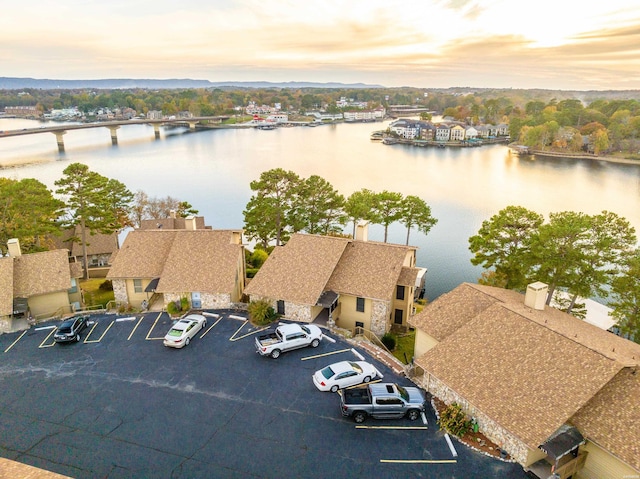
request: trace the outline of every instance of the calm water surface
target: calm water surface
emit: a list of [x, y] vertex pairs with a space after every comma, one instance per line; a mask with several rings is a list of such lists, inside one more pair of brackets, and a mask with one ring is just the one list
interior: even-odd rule
[[[400, 145], [386, 146], [368, 139], [372, 131], [386, 128], [387, 123], [285, 128], [267, 131], [232, 129], [189, 132], [184, 129], [162, 130], [161, 140], [154, 140], [153, 128], [145, 125], [124, 126], [118, 130], [118, 146], [112, 146], [107, 128], [68, 132], [64, 137], [66, 152], [59, 155], [54, 134], [49, 133], [13, 138], [0, 138], [0, 165], [18, 159], [38, 162], [28, 166], [0, 169], [1, 176], [19, 179], [27, 177], [37, 178], [51, 188], [70, 162], [81, 162], [103, 175], [120, 180], [132, 191], [142, 190], [151, 196], [163, 197], [169, 195], [190, 202], [213, 228], [242, 228], [242, 212], [252, 193], [248, 184], [266, 170], [280, 167], [306, 177], [315, 174], [327, 179], [345, 197], [362, 188], [378, 191], [387, 190], [421, 197], [430, 205], [438, 223], [428, 235], [412, 230], [409, 243], [418, 247], [418, 266], [428, 267], [427, 296], [431, 300], [465, 281], [475, 282], [482, 270], [471, 265], [467, 239], [477, 232], [482, 222], [509, 205], [520, 205], [546, 215], [552, 212], [572, 210], [593, 214], [607, 209], [627, 218], [640, 234], [640, 166], [581, 160], [515, 156], [503, 145], [467, 149], [449, 148], [419, 148]], [[41, 125], [30, 120], [0, 119], [0, 130], [31, 128]], [[406, 229], [398, 223], [390, 228], [388, 241], [405, 244]], [[372, 225], [369, 239], [382, 241], [383, 227]]]

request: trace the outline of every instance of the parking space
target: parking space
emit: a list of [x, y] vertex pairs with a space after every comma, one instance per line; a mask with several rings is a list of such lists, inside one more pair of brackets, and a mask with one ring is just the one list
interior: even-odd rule
[[284, 353], [277, 360], [255, 354], [254, 337], [264, 328], [255, 328], [235, 311], [206, 312], [207, 324], [183, 350], [164, 347], [160, 341], [174, 322], [164, 313], [126, 316], [92, 315], [92, 324], [83, 333], [83, 341], [66, 345], [53, 344], [54, 321], [22, 333], [0, 335], [0, 388], [0, 455], [77, 478], [107, 477], [112, 478], [156, 477], [161, 478], [242, 478], [411, 477], [449, 478], [480, 477], [526, 478], [520, 466], [493, 460], [456, 444], [456, 457], [452, 453], [429, 407], [422, 421], [369, 419], [361, 425], [341, 416], [338, 394], [317, 391], [311, 379], [312, 373], [328, 364], [346, 359], [371, 361], [384, 375], [384, 382], [411, 383], [345, 340], [330, 335], [317, 346]]

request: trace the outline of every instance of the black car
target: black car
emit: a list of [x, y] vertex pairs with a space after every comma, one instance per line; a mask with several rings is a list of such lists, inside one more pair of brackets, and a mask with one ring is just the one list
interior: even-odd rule
[[60, 343], [71, 342], [73, 341], [80, 342], [80, 333], [87, 327], [88, 323], [89, 315], [81, 315], [79, 316], [75, 316], [62, 322], [55, 333], [54, 338], [55, 342]]

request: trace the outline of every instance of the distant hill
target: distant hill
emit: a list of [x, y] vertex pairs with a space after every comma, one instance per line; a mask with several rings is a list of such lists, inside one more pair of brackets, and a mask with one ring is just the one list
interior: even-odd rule
[[235, 81], [221, 82], [211, 82], [207, 80], [181, 79], [112, 79], [90, 80], [64, 80], [4, 77], [0, 77], [0, 89], [11, 90], [28, 88], [49, 90], [58, 89], [77, 89], [84, 88], [107, 89], [133, 89], [137, 88], [148, 89], [208, 88], [236, 87], [245, 88], [333, 88], [337, 89], [356, 88], [384, 88], [383, 86], [360, 83], [347, 84], [333, 82], [327, 83], [305, 82], [268, 82], [264, 81], [248, 82]]

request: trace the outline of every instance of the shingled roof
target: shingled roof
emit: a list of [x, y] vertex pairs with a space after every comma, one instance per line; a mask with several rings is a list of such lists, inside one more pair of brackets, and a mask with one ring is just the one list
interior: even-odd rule
[[418, 269], [403, 267], [407, 252], [414, 249], [413, 247], [316, 235], [294, 234], [286, 245], [275, 249], [245, 290], [247, 294], [281, 299], [302, 304], [315, 305], [324, 291], [333, 291], [338, 293], [370, 298], [388, 298], [393, 292], [401, 276], [404, 282], [411, 281], [414, 285]]
[[450, 293], [439, 298], [413, 319], [412, 324], [442, 342], [415, 360], [418, 365], [462, 396], [472, 405], [534, 449], [580, 410], [586, 410], [589, 403], [625, 367], [640, 363], [640, 346], [552, 308], [534, 310], [524, 305], [524, 296], [516, 292], [478, 285], [463, 284]]
[[341, 293], [361, 297], [381, 299], [390, 297], [393, 293], [403, 270], [403, 265], [408, 251], [416, 249], [413, 247], [366, 241], [350, 241], [327, 284], [327, 289]]
[[[87, 236], [87, 252], [89, 255], [100, 254], [110, 254], [118, 249], [118, 240], [117, 233], [108, 234], [96, 233], [91, 235], [88, 231]], [[53, 236], [51, 237], [57, 249], [67, 249], [71, 252], [71, 256], [79, 256], [83, 255], [81, 243], [69, 241], [71, 237], [81, 237], [81, 229], [79, 225], [72, 229], [64, 229], [61, 236]]]
[[600, 391], [582, 408], [572, 417], [571, 422], [590, 440], [607, 450], [612, 452], [619, 458], [637, 470], [640, 470], [640, 427], [638, 427], [638, 411], [640, 396], [640, 371], [636, 368], [624, 368]]
[[245, 290], [245, 294], [284, 299], [298, 303], [315, 305], [323, 292], [345, 249], [349, 244], [349, 240], [344, 238], [313, 235], [294, 234], [285, 246], [276, 247]]
[[233, 231], [221, 230], [206, 230], [134, 230], [128, 234], [122, 247], [114, 258], [107, 279], [161, 278], [155, 291], [162, 292], [190, 291], [211, 292], [228, 292], [234, 287], [239, 256], [243, 246], [232, 242]]
[[14, 276], [13, 293], [14, 297], [26, 297], [60, 291], [67, 291], [71, 286], [71, 278], [68, 257], [68, 250], [63, 249], [22, 255], [13, 259], [14, 265]]

